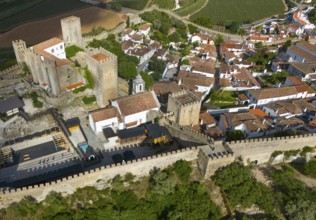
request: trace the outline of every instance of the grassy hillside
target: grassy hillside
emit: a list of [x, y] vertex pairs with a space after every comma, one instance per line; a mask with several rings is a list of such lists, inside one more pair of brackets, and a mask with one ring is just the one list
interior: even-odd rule
[[175, 6], [175, 0], [155, 0], [155, 2], [154, 3], [158, 5], [160, 8], [169, 9], [173, 9]]
[[146, 5], [148, 1], [149, 0], [112, 0], [112, 2], [115, 2], [120, 4], [124, 7], [138, 10], [142, 10]]
[[233, 0], [235, 1], [229, 0], [209, 0], [208, 5], [196, 14], [190, 18], [194, 19], [201, 16], [207, 16], [211, 18], [214, 24], [222, 24], [227, 25], [235, 21], [242, 23], [248, 23], [283, 12], [284, 6], [281, 0]]
[[[87, 7], [89, 5], [78, 0], [44, 0], [40, 1], [36, 0], [30, 0], [32, 1], [27, 1], [23, 4], [18, 1], [13, 1], [11, 5], [6, 6], [5, 10], [1, 9], [1, 16], [5, 14], [8, 15], [0, 20], [0, 32], [5, 32], [19, 25], [36, 20], [51, 17], [55, 15], [63, 14], [64, 13], [70, 11]], [[10, 10], [12, 12], [10, 15]]]
[[175, 11], [178, 15], [183, 16], [191, 15], [195, 13], [199, 10], [200, 10], [203, 5], [204, 5], [207, 0], [190, 0], [192, 1], [187, 0], [187, 2], [186, 0], [182, 6], [181, 4], [181, 8]]

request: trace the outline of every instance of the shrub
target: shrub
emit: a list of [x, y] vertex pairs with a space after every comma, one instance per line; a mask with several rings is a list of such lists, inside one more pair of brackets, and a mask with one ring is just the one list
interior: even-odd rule
[[88, 69], [87, 65], [84, 69], [84, 78], [86, 79], [87, 83], [87, 88], [93, 89], [94, 87], [94, 80], [92, 74], [92, 72]]
[[135, 177], [132, 173], [129, 172], [125, 174], [124, 179], [125, 182], [129, 182], [133, 181]]
[[283, 154], [283, 152], [281, 151], [274, 151], [271, 155], [272, 158], [274, 158], [278, 156], [279, 155]]
[[304, 172], [305, 174], [314, 178], [316, 178], [316, 162], [315, 160], [311, 160], [305, 164], [304, 167]]
[[85, 103], [83, 104], [90, 105], [95, 102], [96, 102], [96, 96], [94, 95], [90, 96], [84, 96], [82, 99], [82, 101]]
[[80, 92], [82, 92], [86, 90], [87, 88], [87, 86], [84, 86], [77, 88], [73, 90], [73, 93], [78, 94]]
[[83, 51], [83, 49], [77, 46], [73, 45], [65, 48], [66, 56], [68, 59], [76, 55], [76, 53], [80, 52], [78, 51]]
[[309, 146], [305, 146], [300, 153], [300, 156], [304, 156], [305, 157], [307, 153], [314, 152], [314, 149], [313, 148]]

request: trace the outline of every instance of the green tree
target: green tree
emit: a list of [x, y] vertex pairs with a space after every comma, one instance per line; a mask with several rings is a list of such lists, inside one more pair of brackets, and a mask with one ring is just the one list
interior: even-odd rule
[[214, 43], [217, 47], [218, 46], [224, 41], [223, 38], [223, 37], [220, 33], [219, 35], [218, 33], [217, 38]]
[[120, 76], [125, 79], [128, 80], [135, 78], [137, 75], [137, 69], [134, 63], [132, 62], [122, 62], [118, 67], [118, 71]]
[[183, 160], [178, 160], [173, 166], [175, 172], [180, 179], [185, 182], [188, 182], [190, 178], [192, 170], [191, 163], [187, 161]]
[[130, 18], [131, 17], [127, 16], [126, 23], [126, 27], [129, 28], [130, 26]]
[[235, 21], [231, 23], [228, 27], [229, 30], [233, 33], [238, 33], [238, 32], [240, 28], [240, 23]]
[[182, 59], [181, 61], [181, 65], [190, 65], [190, 61], [187, 59]]
[[211, 18], [210, 18], [207, 16], [201, 16], [196, 18], [192, 21], [197, 24], [208, 28], [212, 28], [213, 24], [212, 26], [212, 22]]
[[148, 90], [153, 84], [153, 78], [147, 73], [142, 71], [141, 73], [140, 71], [140, 74], [142, 77], [145, 83], [145, 89]]
[[304, 166], [304, 172], [305, 174], [314, 178], [316, 178], [316, 162], [315, 160], [311, 160], [307, 162]]
[[194, 25], [190, 24], [188, 24], [189, 33], [192, 34], [197, 33], [198, 32], [198, 28]]
[[111, 7], [114, 11], [118, 11], [118, 12], [122, 10], [122, 5], [118, 3], [114, 2], [112, 4], [111, 2]]
[[231, 141], [240, 140], [244, 139], [244, 135], [242, 131], [238, 130], [234, 131], [232, 131], [227, 133], [226, 138], [227, 141]]

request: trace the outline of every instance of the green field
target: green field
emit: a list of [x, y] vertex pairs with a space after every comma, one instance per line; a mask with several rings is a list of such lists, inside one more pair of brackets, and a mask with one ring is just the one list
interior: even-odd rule
[[160, 8], [167, 9], [173, 9], [175, 6], [175, 0], [155, 0], [155, 4], [157, 4]]
[[124, 7], [138, 10], [142, 10], [146, 5], [148, 1], [149, 0], [112, 0], [112, 2], [118, 3], [122, 5]]
[[184, 3], [182, 6], [182, 8], [175, 11], [178, 15], [183, 16], [191, 15], [198, 11], [204, 5], [207, 0], [192, 0], [191, 3], [192, 4], [188, 4], [191, 2], [187, 1], [185, 5]]
[[[32, 0], [19, 2], [21, 0], [14, 0], [11, 4], [6, 6], [5, 10], [1, 9], [0, 31], [1, 32], [5, 32], [19, 25], [36, 20], [50, 17], [64, 13], [70, 11], [87, 7], [89, 5], [78, 0], [44, 0], [40, 1], [36, 0]], [[9, 12], [12, 11], [11, 15]], [[0, 6], [2, 6], [3, 2]]]
[[214, 24], [221, 24], [228, 25], [234, 21], [242, 23], [250, 23], [254, 21], [258, 20], [283, 12], [284, 6], [281, 0], [209, 0], [207, 6], [197, 13], [190, 18], [194, 19], [201, 16], [207, 16], [211, 18]]

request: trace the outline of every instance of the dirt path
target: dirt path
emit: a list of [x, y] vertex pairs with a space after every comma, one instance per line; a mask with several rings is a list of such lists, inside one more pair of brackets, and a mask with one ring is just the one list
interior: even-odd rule
[[148, 8], [153, 4], [154, 0], [148, 0], [148, 1], [145, 6], [144, 9], [147, 9]]
[[198, 10], [187, 16], [186, 16], [188, 19], [192, 16], [200, 11], [205, 7], [206, 7], [207, 3], [208, 5], [209, 0], [206, 0], [204, 4], [203, 4], [201, 8], [198, 9]]

